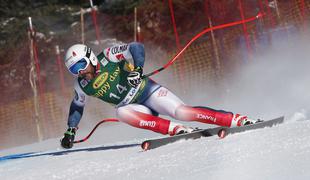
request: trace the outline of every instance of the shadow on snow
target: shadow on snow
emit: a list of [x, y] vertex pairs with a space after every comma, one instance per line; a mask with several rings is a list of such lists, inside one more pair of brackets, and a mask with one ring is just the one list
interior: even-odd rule
[[76, 152], [91, 151], [89, 152], [94, 151], [111, 150], [127, 148], [131, 147], [140, 146], [140, 144], [128, 144], [124, 145], [103, 146], [77, 149], [63, 150], [64, 151], [47, 152], [34, 152], [18, 154], [9, 155], [1, 157], [0, 158], [0, 162], [7, 161], [5, 160], [19, 159], [35, 157], [44, 156], [58, 156], [65, 155]]

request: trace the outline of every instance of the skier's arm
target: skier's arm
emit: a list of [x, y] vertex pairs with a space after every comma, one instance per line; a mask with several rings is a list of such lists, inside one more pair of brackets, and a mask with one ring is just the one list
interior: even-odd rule
[[75, 103], [75, 101], [74, 99], [71, 103], [70, 107], [68, 120], [67, 124], [70, 129], [70, 127], [75, 128], [77, 128], [79, 123], [81, 119], [83, 114], [84, 106], [80, 106]]
[[145, 52], [143, 44], [135, 42], [129, 44], [129, 50], [131, 55], [134, 62], [134, 70], [128, 75], [127, 80], [128, 82], [131, 86], [136, 88], [141, 83], [142, 79], [144, 62], [145, 62]]
[[132, 58], [134, 62], [134, 65], [135, 69], [139, 67], [142, 68], [143, 68], [145, 60], [145, 50], [143, 44], [137, 42], [133, 42], [129, 44], [129, 50], [131, 54]]
[[86, 101], [87, 96], [82, 90], [79, 85], [77, 81], [76, 81], [74, 85], [75, 96], [72, 101], [70, 107], [68, 120], [67, 124], [70, 129], [70, 127], [77, 128], [80, 121], [82, 117], [84, 108]]
[[86, 95], [81, 89], [78, 84], [78, 82], [76, 82], [75, 85], [75, 96], [71, 103], [69, 112], [68, 123], [67, 121], [68, 128], [66, 132], [65, 131], [64, 136], [61, 140], [61, 143], [62, 147], [67, 148], [72, 148], [74, 139], [77, 129], [79, 123], [82, 117], [85, 104], [86, 100]]

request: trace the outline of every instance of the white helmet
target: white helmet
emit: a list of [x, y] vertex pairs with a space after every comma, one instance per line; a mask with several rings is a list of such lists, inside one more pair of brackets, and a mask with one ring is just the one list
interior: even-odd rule
[[76, 76], [78, 75], [80, 70], [85, 70], [90, 63], [94, 66], [95, 66], [98, 64], [98, 60], [96, 56], [90, 48], [83, 44], [75, 44], [68, 49], [65, 55], [65, 64], [68, 69], [72, 74]]

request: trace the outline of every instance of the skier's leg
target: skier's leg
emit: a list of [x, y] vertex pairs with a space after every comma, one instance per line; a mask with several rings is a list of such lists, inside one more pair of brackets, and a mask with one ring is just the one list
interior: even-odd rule
[[205, 107], [193, 107], [185, 105], [181, 106], [179, 106], [176, 111], [176, 118], [180, 120], [187, 121], [196, 121], [204, 123], [220, 125], [220, 126], [224, 126], [231, 127], [233, 122], [233, 116], [234, 116], [232, 112], [220, 111]]
[[182, 125], [172, 122], [169, 121], [169, 120], [152, 115], [152, 113], [151, 109], [150, 109], [145, 106], [137, 104], [131, 104], [117, 108], [117, 116], [119, 120], [130, 125], [135, 127], [149, 130], [166, 135], [167, 134], [173, 135], [182, 133], [182, 131], [186, 131]]
[[161, 87], [153, 93], [143, 104], [159, 113], [159, 114], [164, 115], [170, 116], [171, 117], [176, 118], [176, 114], [175, 114], [178, 107], [186, 105], [179, 99], [179, 98], [166, 88], [165, 87]]
[[244, 115], [238, 114], [234, 114], [234, 113], [221, 110], [217, 110], [206, 107], [201, 106], [199, 107], [194, 107], [183, 105], [184, 106], [179, 106], [176, 111], [176, 118], [184, 121], [188, 121], [190, 120], [211, 124], [215, 124], [221, 126], [231, 127], [242, 126], [252, 124], [258, 122], [258, 120], [251, 119]]
[[238, 114], [233, 114], [232, 112], [228, 112], [220, 110], [215, 110], [210, 108], [204, 107], [193, 107], [185, 105], [179, 98], [166, 88], [161, 87], [150, 96], [144, 103], [148, 107], [153, 109], [159, 113], [164, 115], [168, 115], [176, 119], [184, 121], [196, 121], [211, 124], [215, 124], [221, 126], [226, 126], [230, 127], [237, 126], [241, 126], [248, 119], [246, 116], [242, 116]]

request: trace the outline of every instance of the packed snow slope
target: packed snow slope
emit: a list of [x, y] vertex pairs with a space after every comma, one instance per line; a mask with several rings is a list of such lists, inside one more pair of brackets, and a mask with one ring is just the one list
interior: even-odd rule
[[[181, 141], [152, 150], [145, 152], [141, 150], [140, 146], [124, 147], [116, 146], [123, 143], [108, 144], [109, 143], [98, 146], [91, 145], [87, 146], [94, 151], [88, 151], [80, 144], [74, 147], [75, 150], [84, 149], [83, 151], [72, 152], [55, 155], [47, 155], [25, 158], [5, 160], [0, 160], [0, 180], [22, 180], [53, 179], [79, 180], [126, 179], [142, 180], [143, 179], [193, 179], [191, 180], [202, 179], [216, 180], [223, 179], [250, 179], [254, 180], [279, 179], [285, 180], [294, 179], [309, 179], [310, 175], [309, 166], [310, 168], [310, 121], [306, 112], [299, 112], [286, 119], [285, 123], [271, 128], [267, 128], [230, 135], [223, 139], [217, 137], [203, 138], [196, 140]], [[1, 152], [1, 156], [7, 155], [13, 152], [20, 153], [39, 151], [43, 149], [50, 149], [49, 152], [62, 151], [58, 146], [58, 139], [56, 139], [27, 146], [4, 151]], [[126, 143], [128, 144], [140, 143], [142, 139]], [[124, 128], [117, 125], [108, 128]], [[115, 149], [110, 149], [111, 146], [120, 147]], [[98, 147], [109, 147], [106, 149]]]

